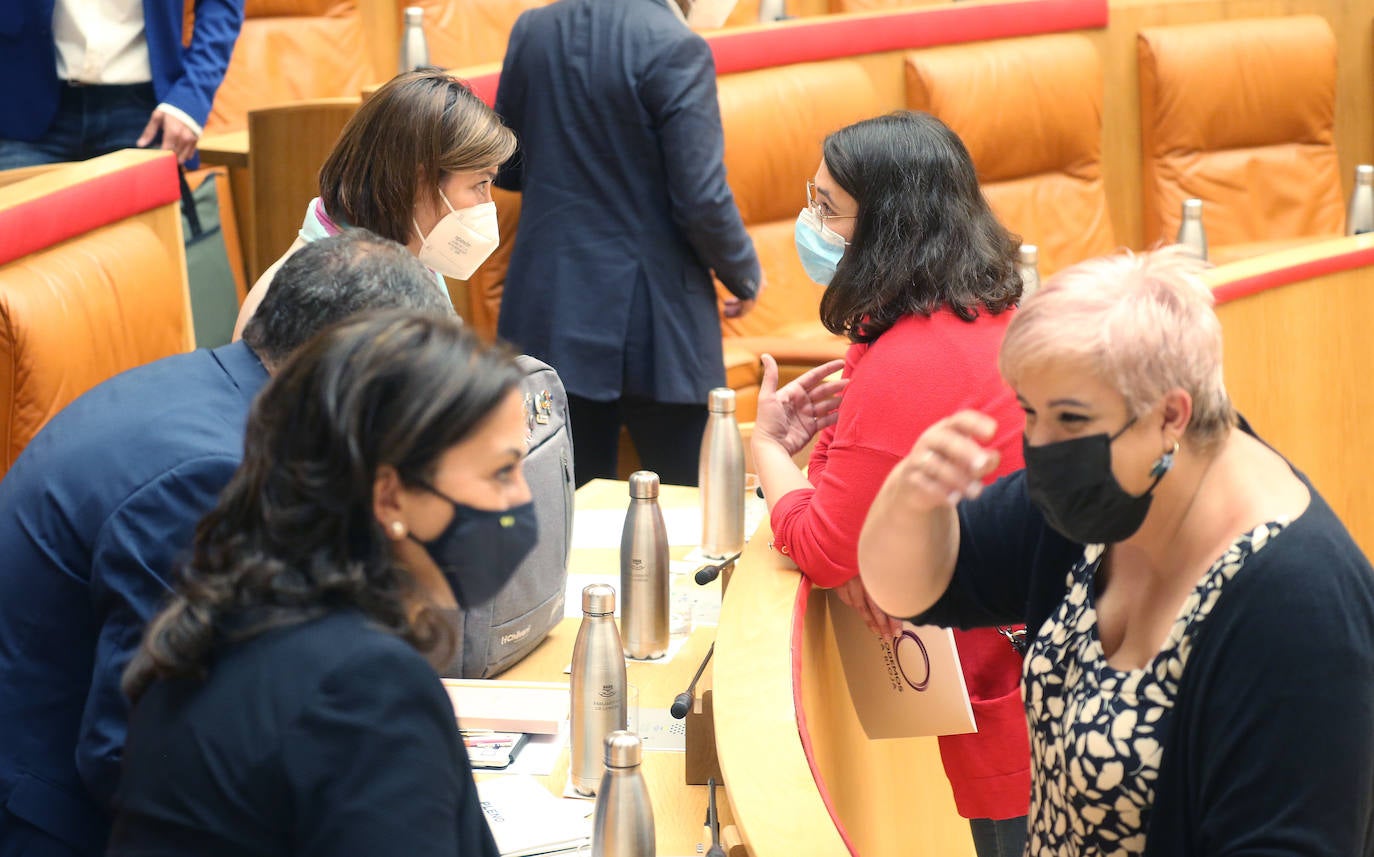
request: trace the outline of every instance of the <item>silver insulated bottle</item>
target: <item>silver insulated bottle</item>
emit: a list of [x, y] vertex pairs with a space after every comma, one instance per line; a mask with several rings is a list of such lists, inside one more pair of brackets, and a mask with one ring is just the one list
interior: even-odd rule
[[659, 658], [665, 654], [670, 641], [670, 603], [668, 543], [665, 524], [658, 502], [660, 483], [657, 473], [641, 470], [631, 474], [629, 481], [630, 500], [623, 527], [620, 552], [621, 632], [624, 655], [637, 659]]
[[402, 39], [399, 53], [398, 72], [403, 73], [430, 65], [427, 43], [423, 27], [423, 7], [409, 6], [404, 9], [404, 21]]
[[642, 751], [640, 738], [627, 731], [616, 731], [607, 736], [604, 747], [605, 772], [601, 780], [595, 808], [592, 841], [592, 857], [656, 857], [656, 844], [653, 812], [648, 790], [640, 769]]
[[1022, 281], [1023, 287], [1020, 301], [1023, 302], [1031, 296], [1038, 290], [1040, 283], [1038, 268], [1038, 246], [1033, 244], [1021, 244], [1018, 251], [1017, 271]]
[[1195, 198], [1191, 198], [1184, 201], [1182, 205], [1182, 218], [1175, 243], [1185, 246], [1195, 257], [1205, 261], [1208, 255], [1207, 241], [1202, 220], [1202, 200]]
[[576, 639], [571, 662], [571, 746], [569, 766], [570, 782], [579, 794], [595, 795], [603, 772], [604, 740], [609, 733], [626, 728], [627, 716], [626, 673], [619, 635], [614, 621], [615, 591], [609, 584], [591, 584], [582, 590], [583, 619]]
[[1346, 234], [1351, 236], [1369, 233], [1374, 233], [1374, 165], [1363, 164], [1356, 167], [1356, 183], [1349, 202]]
[[699, 461], [699, 479], [703, 526], [701, 548], [705, 556], [718, 559], [730, 556], [740, 551], [744, 543], [744, 460], [743, 443], [735, 416], [736, 400], [734, 389], [723, 387], [710, 390], [708, 400], [708, 421], [703, 437]]

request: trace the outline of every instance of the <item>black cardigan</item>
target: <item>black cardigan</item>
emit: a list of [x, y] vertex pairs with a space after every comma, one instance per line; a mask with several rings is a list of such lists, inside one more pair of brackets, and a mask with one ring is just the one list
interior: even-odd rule
[[262, 634], [221, 651], [206, 681], [158, 681], [149, 688], [132, 712], [121, 784], [114, 800], [119, 811], [108, 854], [117, 857], [282, 857], [403, 855], [414, 857], [497, 857], [497, 849], [480, 807], [452, 705], [434, 669], [406, 643], [351, 610]]
[[[1230, 581], [1194, 641], [1166, 736], [1145, 853], [1154, 857], [1245, 855], [1320, 857], [1374, 857], [1374, 570], [1320, 494], [1299, 474], [1311, 493], [1310, 506]], [[1028, 498], [1022, 471], [999, 480], [975, 500], [959, 504], [960, 549], [952, 582], [940, 601], [911, 621], [965, 628], [1025, 621], [1032, 640], [1066, 594], [1065, 577], [1084, 549], [1050, 529]]]

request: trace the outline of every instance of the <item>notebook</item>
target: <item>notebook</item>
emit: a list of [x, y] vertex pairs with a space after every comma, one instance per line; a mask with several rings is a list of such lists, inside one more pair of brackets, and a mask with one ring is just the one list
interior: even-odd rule
[[978, 731], [951, 630], [903, 622], [901, 632], [893, 638], [879, 638], [871, 632], [856, 612], [841, 602], [834, 591], [826, 591], [829, 620], [839, 652], [848, 688], [863, 729], [870, 739], [960, 734]]

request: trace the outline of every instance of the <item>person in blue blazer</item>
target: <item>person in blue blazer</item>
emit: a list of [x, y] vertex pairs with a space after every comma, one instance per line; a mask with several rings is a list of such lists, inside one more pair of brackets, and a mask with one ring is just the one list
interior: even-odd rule
[[[0, 6], [0, 78], [14, 83], [0, 89], [0, 169], [90, 158], [122, 148], [154, 144], [173, 151], [182, 163], [194, 160], [196, 145], [229, 62], [243, 20], [245, 0], [8, 0]], [[184, 33], [188, 5], [194, 5], [192, 32]]]
[[521, 150], [498, 175], [497, 186], [524, 191], [519, 225], [501, 301], [497, 334], [557, 369], [568, 390], [577, 482], [616, 476], [618, 438], [622, 423], [628, 427], [644, 466], [669, 483], [695, 485], [708, 390], [725, 384], [719, 312], [712, 273], [731, 294], [722, 307], [726, 317], [748, 313], [762, 285], [761, 267], [726, 180], [714, 61], [708, 44], [686, 26], [675, 0], [563, 0], [522, 14], [513, 27], [494, 107], [518, 136]]
[[252, 400], [278, 366], [316, 331], [368, 308], [403, 307], [453, 314], [447, 298], [439, 294], [428, 271], [402, 246], [357, 229], [301, 248], [283, 267], [241, 342], [171, 357], [125, 372], [92, 389], [56, 415], [21, 454], [0, 483], [0, 857], [94, 857], [104, 852], [125, 737], [127, 704], [120, 691], [120, 676], [138, 646], [145, 624], [166, 599], [178, 558], [189, 549], [196, 522], [212, 507], [243, 456], [245, 420]]

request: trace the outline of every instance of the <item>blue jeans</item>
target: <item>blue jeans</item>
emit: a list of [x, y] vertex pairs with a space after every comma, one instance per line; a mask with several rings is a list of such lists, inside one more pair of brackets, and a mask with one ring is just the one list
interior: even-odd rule
[[50, 128], [40, 139], [31, 142], [0, 139], [0, 170], [50, 163], [84, 160], [125, 148], [133, 148], [158, 104], [151, 83], [144, 84], [84, 86], [63, 84], [58, 111]]
[[1017, 818], [1001, 820], [982, 818], [969, 820], [977, 857], [1022, 857], [1026, 845], [1027, 833], [1027, 818], [1023, 816]]

